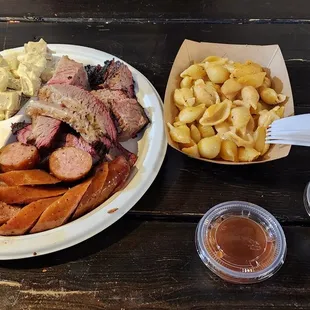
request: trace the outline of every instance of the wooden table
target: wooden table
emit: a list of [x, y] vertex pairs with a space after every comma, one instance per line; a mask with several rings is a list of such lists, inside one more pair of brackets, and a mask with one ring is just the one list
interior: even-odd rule
[[[0, 309], [84, 309], [262, 309], [310, 309], [310, 220], [303, 207], [303, 191], [310, 178], [310, 148], [294, 147], [287, 158], [262, 165], [232, 167], [202, 163], [188, 158], [169, 148], [162, 169], [154, 183], [137, 205], [123, 218], [105, 231], [77, 246], [52, 254], [25, 260], [0, 262]], [[93, 0], [42, 0], [6, 1], [2, 0], [0, 12], [0, 49], [20, 46], [29, 40], [38, 40], [41, 36], [49, 43], [65, 43], [89, 46], [119, 56], [145, 74], [163, 97], [169, 72], [178, 48], [185, 38], [203, 41], [250, 44], [279, 44], [283, 52], [291, 79], [297, 113], [310, 113], [310, 19], [310, 3], [306, 0], [279, 0], [267, 1], [233, 0], [186, 1], [158, 0], [107, 1]], [[210, 272], [199, 259], [194, 244], [194, 235], [197, 222], [208, 209], [216, 204], [228, 200], [246, 200], [260, 205], [274, 214], [283, 226], [287, 239], [288, 253], [285, 265], [274, 277], [260, 284], [239, 286], [224, 282]]]

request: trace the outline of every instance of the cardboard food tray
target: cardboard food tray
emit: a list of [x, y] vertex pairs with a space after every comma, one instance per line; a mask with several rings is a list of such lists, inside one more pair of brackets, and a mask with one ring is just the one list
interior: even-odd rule
[[[164, 103], [164, 112], [165, 130], [168, 142], [170, 146], [187, 156], [189, 156], [181, 151], [178, 147], [177, 143], [171, 140], [167, 124], [167, 122], [173, 123], [175, 118], [179, 112], [173, 101], [173, 94], [175, 89], [179, 87], [181, 79], [180, 74], [193, 63], [200, 62], [208, 56], [216, 56], [225, 57], [236, 62], [244, 62], [247, 60], [251, 60], [270, 70], [270, 76], [272, 80], [272, 87], [278, 92], [285, 94], [288, 98], [285, 104], [285, 108], [284, 117], [294, 115], [294, 108], [293, 97], [289, 78], [285, 62], [281, 51], [279, 45], [267, 45], [263, 46], [255, 45], [247, 45], [225, 44], [202, 42], [197, 42], [185, 39], [178, 52], [171, 70], [166, 89]], [[214, 163], [232, 165], [241, 165], [262, 163], [278, 159], [285, 157], [289, 154], [291, 145], [272, 145], [267, 153], [261, 158], [252, 162], [232, 162], [221, 160], [212, 160], [200, 158], [195, 159]]]

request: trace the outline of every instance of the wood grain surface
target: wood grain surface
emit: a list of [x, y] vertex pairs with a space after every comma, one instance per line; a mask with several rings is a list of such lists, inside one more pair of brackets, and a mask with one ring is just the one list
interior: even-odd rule
[[306, 95], [308, 81], [307, 76], [310, 71], [310, 42], [309, 37], [310, 25], [288, 24], [251, 24], [243, 25], [227, 24], [217, 25], [196, 23], [192, 24], [183, 23], [177, 24], [146, 24], [142, 26], [138, 24], [123, 24], [79, 23], [75, 24], [57, 23], [12, 23], [2, 22], [0, 26], [0, 49], [10, 48], [23, 45], [26, 40], [37, 40], [43, 37], [48, 43], [57, 43], [82, 45], [105, 51], [121, 58], [135, 67], [148, 77], [163, 97], [168, 77], [173, 61], [180, 46], [185, 38], [200, 41], [245, 44], [279, 44], [287, 64], [293, 87], [295, 103], [297, 105], [302, 104], [310, 105]]
[[24, 310], [29, 309], [47, 310], [54, 309], [68, 309], [83, 310], [87, 304], [87, 310], [100, 309], [158, 309], [165, 310], [172, 309], [193, 310], [216, 309], [307, 309], [310, 302], [310, 254], [308, 250], [310, 245], [310, 228], [296, 227], [285, 227], [288, 246], [288, 252], [285, 263], [278, 273], [272, 278], [261, 283], [253, 285], [236, 285], [225, 282], [210, 272], [201, 261], [196, 252], [194, 240], [196, 223], [146, 222], [131, 220], [125, 217], [104, 232], [74, 247], [50, 255], [20, 261], [0, 262], [0, 292], [2, 299], [2, 309]]
[[[84, 45], [106, 51], [122, 58], [142, 72], [152, 82], [163, 98], [167, 79], [176, 53], [184, 38], [200, 40], [258, 44], [267, 44], [278, 43], [284, 55], [291, 80], [297, 114], [310, 113], [310, 104], [307, 85], [310, 72], [310, 44], [305, 29], [310, 32], [310, 25], [200, 25], [196, 24], [186, 25], [144, 25], [142, 29], [137, 25], [106, 25], [62, 24], [40, 23], [29, 23], [7, 24], [3, 23], [0, 35], [0, 45], [9, 48], [22, 45], [26, 41], [43, 37], [48, 43], [62, 43]], [[310, 148], [294, 147], [287, 158], [261, 165], [242, 166], [234, 167], [204, 163], [189, 158], [169, 148], [162, 170], [151, 188], [132, 210], [132, 214], [144, 217], [155, 216], [162, 218], [170, 217], [183, 219], [189, 216], [199, 217], [215, 204], [229, 200], [243, 200], [258, 204], [270, 211], [283, 223], [310, 223], [310, 219], [305, 211], [303, 203], [303, 191], [310, 178], [310, 167], [306, 159], [310, 154]], [[284, 40], [289, 30], [293, 33], [292, 40]], [[178, 32], [178, 28], [182, 28], [183, 32]]]
[[[142, 198], [128, 214], [105, 231], [78, 245], [53, 254], [15, 261], [0, 261], [0, 310], [98, 309], [119, 310], [179, 309], [184, 310], [227, 309], [310, 309], [310, 219], [305, 211], [303, 203], [303, 191], [310, 178], [310, 148], [294, 147], [287, 158], [262, 165], [232, 167], [205, 163], [191, 159], [169, 148], [162, 168], [154, 183]], [[184, 39], [214, 42], [248, 44], [279, 44], [285, 59], [291, 81], [294, 97], [296, 114], [309, 113], [310, 39], [309, 1], [303, 0], [288, 0], [260, 1], [246, 0], [177, 1], [154, 1], [138, 0], [128, 1], [44, 0], [6, 1], [0, 0], [0, 50], [23, 45], [27, 41], [43, 38], [49, 43], [58, 43], [82, 45], [102, 50], [122, 58], [143, 73], [153, 84], [163, 98], [168, 77], [175, 55]], [[284, 265], [276, 275], [263, 283], [252, 285], [235, 285], [222, 281], [205, 267], [198, 256], [195, 247], [195, 229], [200, 218], [211, 206], [228, 200], [243, 200], [255, 203], [265, 208], [277, 217], [283, 227], [287, 238], [288, 254]]]
[[283, 19], [309, 19], [309, 6], [307, 0], [274, 0], [270, 1], [236, 0], [232, 2], [231, 0], [203, 0], [188, 2], [184, 0], [176, 2], [172, 0], [158, 0], [154, 1], [142, 0], [127, 0], [123, 1], [103, 0], [81, 0], [77, 1], [71, 0], [64, 1], [60, 0], [24, 0], [21, 6], [21, 2], [17, 0], [11, 0], [8, 6], [4, 0], [0, 0], [1, 7], [0, 16], [7, 16], [28, 17], [31, 21], [34, 17], [45, 18], [43, 17], [74, 18], [74, 19], [87, 17], [94, 18], [113, 18], [119, 21], [123, 21], [133, 18], [143, 18], [148, 19], [152, 18], [161, 19], [212, 19], [222, 23], [226, 19], [245, 19], [250, 22], [256, 22], [252, 19], [274, 19], [278, 18]]

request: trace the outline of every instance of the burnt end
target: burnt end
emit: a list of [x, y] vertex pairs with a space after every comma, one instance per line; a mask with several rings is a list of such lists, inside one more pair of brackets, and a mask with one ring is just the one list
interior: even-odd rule
[[27, 123], [24, 121], [20, 122], [14, 123], [11, 124], [11, 131], [13, 135], [16, 135], [18, 132], [19, 131], [24, 128], [28, 126], [28, 125], [32, 125], [29, 123]]
[[108, 151], [108, 149], [107, 145], [105, 145], [103, 141], [99, 141], [95, 142], [92, 146], [100, 158], [104, 156]]
[[105, 74], [109, 65], [111, 61], [105, 61], [104, 66], [99, 65], [93, 66], [94, 65], [89, 65], [85, 66], [86, 74], [87, 72], [88, 79], [90, 86], [91, 89], [96, 89], [98, 85], [104, 83], [105, 78]]
[[111, 90], [120, 90], [126, 93], [127, 97], [131, 98], [135, 98], [134, 85], [134, 83], [131, 71], [129, 70], [127, 66], [119, 61], [114, 62], [114, 58], [107, 69], [105, 76], [105, 82], [102, 84], [98, 86], [102, 88], [107, 88]]

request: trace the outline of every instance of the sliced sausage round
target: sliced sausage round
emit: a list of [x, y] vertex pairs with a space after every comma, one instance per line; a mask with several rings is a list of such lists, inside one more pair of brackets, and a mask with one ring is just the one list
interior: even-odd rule
[[80, 179], [84, 177], [90, 170], [92, 166], [92, 158], [90, 154], [80, 149], [73, 147], [63, 147], [54, 151], [51, 155], [49, 159], [49, 166], [51, 173], [59, 179], [63, 181], [75, 181]]
[[26, 170], [33, 169], [38, 163], [40, 159], [38, 149], [34, 146], [26, 144], [19, 142], [15, 142], [10, 144], [9, 144], [4, 147], [0, 150], [0, 170], [3, 172], [18, 170]]

